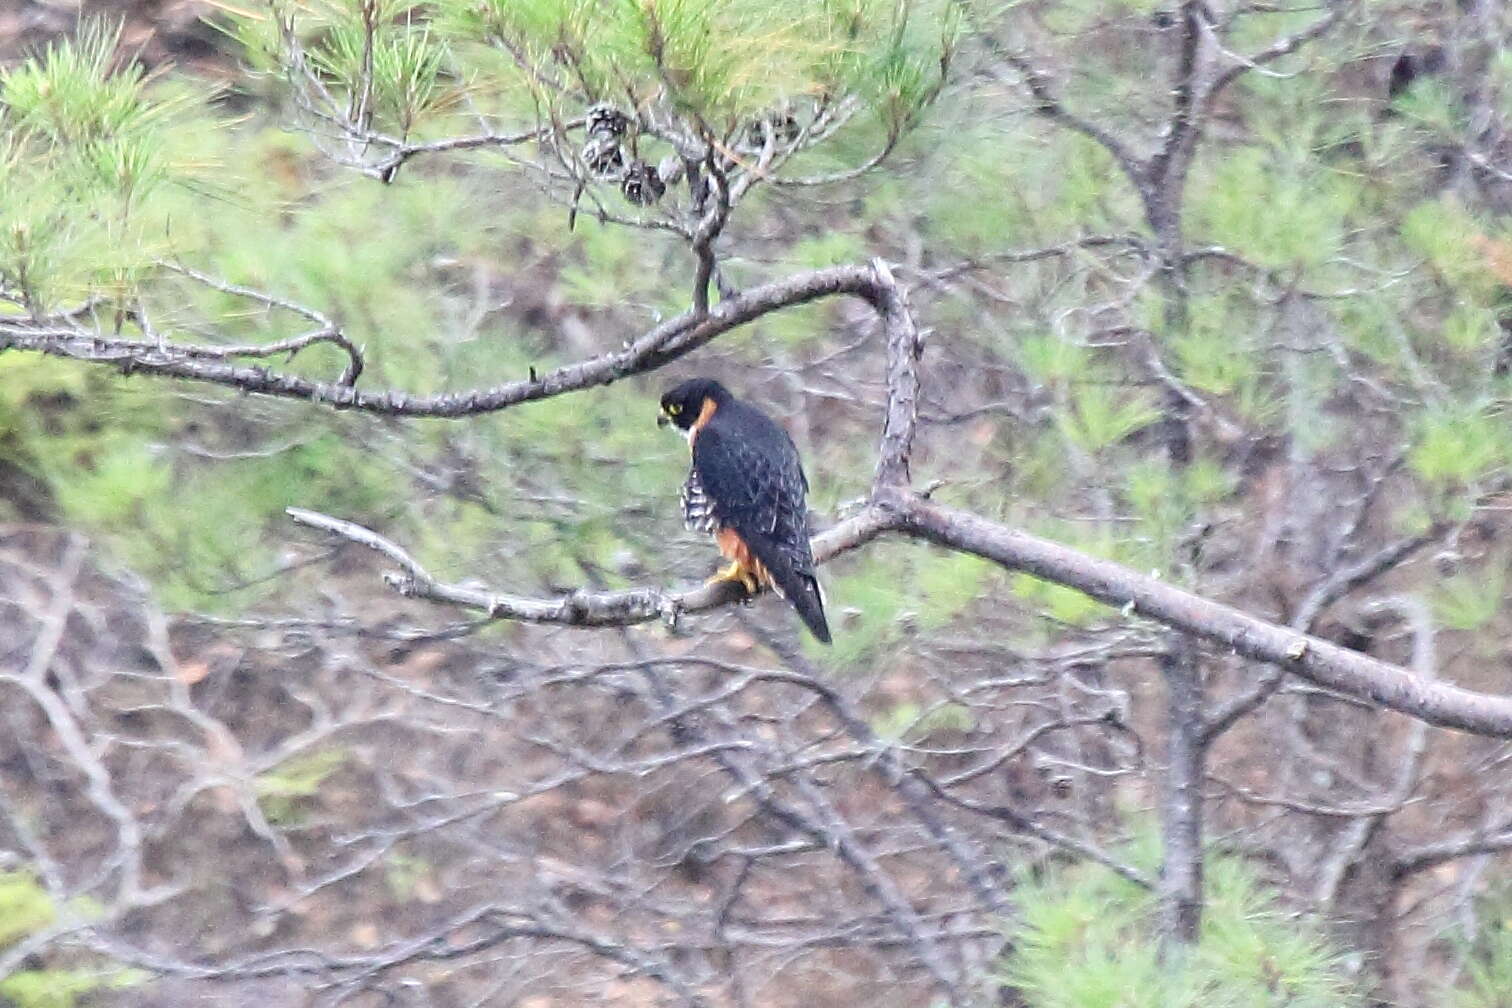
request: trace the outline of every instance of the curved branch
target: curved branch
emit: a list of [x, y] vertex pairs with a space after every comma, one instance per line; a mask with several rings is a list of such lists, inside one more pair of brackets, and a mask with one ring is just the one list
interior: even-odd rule
[[[114, 364], [127, 374], [139, 368], [131, 361], [149, 356], [170, 356], [181, 360], [204, 363], [225, 361], [237, 357], [266, 358], [287, 355], [290, 359], [304, 349], [323, 343], [335, 346], [347, 355], [348, 362], [335, 382], [338, 387], [350, 387], [365, 368], [362, 352], [337, 327], [327, 327], [300, 335], [262, 344], [217, 345], [164, 342], [118, 338], [91, 337], [90, 361]], [[78, 340], [75, 329], [41, 326], [22, 330], [38, 338], [57, 340], [61, 345]], [[128, 311], [125, 315], [141, 319], [140, 312]], [[0, 341], [4, 341], [3, 323], [0, 323]], [[17, 342], [17, 348], [32, 349]], [[0, 342], [0, 351], [7, 347]]]
[[1386, 802], [1325, 805], [1291, 799], [1283, 795], [1268, 795], [1260, 793], [1211, 773], [1206, 775], [1207, 781], [1216, 784], [1240, 802], [1256, 806], [1280, 808], [1310, 816], [1344, 819], [1376, 818], [1394, 814], [1407, 806], [1412, 799], [1396, 802]]
[[[916, 426], [921, 338], [908, 311], [906, 294], [883, 261], [876, 260], [869, 266], [844, 266], [808, 272], [736, 295], [703, 314], [684, 314], [657, 327], [621, 351], [561, 368], [543, 377], [468, 393], [412, 398], [400, 393], [372, 393], [251, 368], [194, 360], [164, 349], [103, 359], [128, 371], [137, 368], [231, 385], [246, 391], [319, 401], [381, 413], [444, 417], [467, 416], [612, 381], [658, 367], [765, 313], [834, 294], [847, 293], [866, 299], [881, 318], [887, 349], [887, 409], [871, 498], [861, 511], [813, 540], [819, 563], [894, 530], [1077, 590], [1254, 659], [1287, 669], [1317, 684], [1435, 724], [1484, 735], [1512, 738], [1512, 697], [1482, 694], [1426, 679], [1403, 669], [1193, 594], [1123, 567], [963, 512], [942, 508], [909, 491], [909, 460]], [[625, 626], [714, 608], [740, 599], [741, 590], [728, 582], [675, 594], [653, 589], [599, 593], [575, 592], [561, 599], [531, 599], [438, 582], [401, 548], [366, 527], [291, 507], [290, 517], [381, 552], [403, 568], [389, 583], [404, 594], [474, 609], [496, 618], [577, 626]], [[0, 320], [0, 350], [15, 346], [84, 360], [101, 360], [111, 341], [89, 333], [18, 319]]]
[[[982, 34], [983, 41], [996, 57], [1016, 72], [1034, 100], [1032, 111], [1046, 119], [1088, 137], [1106, 150], [1129, 181], [1140, 191], [1143, 186], [1145, 163], [1125, 142], [1103, 127], [1069, 110], [1055, 93], [1048, 75], [1021, 53], [1009, 49], [988, 35]], [[990, 70], [1006, 83], [1011, 83], [997, 66]]]
[[[501, 148], [539, 140], [555, 131], [552, 126], [541, 126], [536, 128], [509, 134], [490, 133], [463, 137], [456, 137], [422, 143], [409, 143], [397, 138], [370, 132], [360, 137], [361, 141], [389, 147], [391, 152], [382, 160], [372, 164], [353, 164], [362, 172], [385, 183], [392, 182], [401, 166], [416, 156], [446, 153], [491, 147]], [[580, 117], [562, 124], [559, 128], [563, 131], [582, 127], [584, 120]]]
[[391, 390], [371, 391], [344, 384], [200, 357], [171, 343], [154, 344], [117, 339], [81, 325], [38, 325], [27, 317], [0, 317], [0, 351], [15, 349], [118, 368], [123, 374], [148, 373], [230, 387], [246, 393], [306, 401], [391, 416], [457, 418], [498, 411], [520, 404], [601, 385], [658, 368], [702, 346], [718, 336], [766, 314], [841, 293], [877, 300], [879, 277], [871, 266], [849, 265], [809, 271], [744, 291], [703, 312], [691, 311], [656, 326], [620, 350], [559, 367], [543, 375], [481, 389], [424, 396]]
[[790, 187], [816, 187], [851, 181], [878, 167], [894, 150], [900, 137], [898, 133], [890, 132], [886, 141], [876, 153], [855, 167], [821, 175], [790, 177], [774, 175], [768, 177], [769, 183], [775, 186]]

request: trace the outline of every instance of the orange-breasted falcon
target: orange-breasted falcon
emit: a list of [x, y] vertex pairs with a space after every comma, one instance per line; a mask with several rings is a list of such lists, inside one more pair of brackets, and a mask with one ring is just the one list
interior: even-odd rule
[[681, 495], [687, 527], [712, 533], [724, 558], [731, 562], [712, 581], [739, 581], [752, 596], [763, 586], [772, 588], [792, 605], [816, 639], [829, 644], [831, 640], [810, 547], [806, 502], [807, 482], [795, 445], [785, 431], [766, 414], [736, 398], [719, 382], [702, 378], [682, 382], [662, 396], [658, 425], [673, 424], [687, 435], [693, 462]]

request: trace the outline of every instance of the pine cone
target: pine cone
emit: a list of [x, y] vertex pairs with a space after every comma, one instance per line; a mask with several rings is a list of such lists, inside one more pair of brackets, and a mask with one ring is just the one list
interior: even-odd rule
[[792, 114], [784, 111], [775, 111], [769, 113], [761, 119], [750, 123], [746, 128], [745, 145], [755, 151], [763, 150], [766, 140], [766, 130], [770, 130], [775, 142], [778, 147], [790, 145], [797, 140], [801, 132], [801, 126]]
[[586, 115], [586, 130], [589, 137], [598, 137], [621, 138], [627, 133], [629, 126], [629, 118], [622, 112], [610, 104], [599, 104], [590, 108]]
[[581, 152], [581, 157], [590, 174], [601, 180], [618, 180], [623, 176], [625, 169], [625, 158], [618, 138], [611, 135], [594, 135], [584, 145]]
[[626, 171], [621, 185], [623, 195], [629, 202], [638, 206], [648, 205], [657, 202], [665, 193], [666, 187], [656, 168], [638, 159], [631, 163]]

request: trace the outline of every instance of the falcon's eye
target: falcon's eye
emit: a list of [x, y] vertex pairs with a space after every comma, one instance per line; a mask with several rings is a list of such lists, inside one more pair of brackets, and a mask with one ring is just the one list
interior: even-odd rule
[[682, 409], [681, 405], [674, 403], [668, 405], [666, 408], [669, 415], [675, 416], [681, 413]]

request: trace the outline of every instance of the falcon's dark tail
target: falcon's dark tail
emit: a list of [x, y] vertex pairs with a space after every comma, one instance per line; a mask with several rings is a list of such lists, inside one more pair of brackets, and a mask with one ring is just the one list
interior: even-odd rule
[[822, 643], [830, 644], [832, 639], [825, 615], [823, 596], [817, 580], [810, 570], [800, 569], [788, 552], [775, 547], [765, 537], [749, 536], [746, 540], [767, 569], [781, 594], [794, 608], [814, 637]]
[[823, 597], [816, 578], [811, 575], [798, 575], [801, 585], [799, 592], [787, 591], [788, 599], [794, 606], [800, 617], [817, 640], [827, 645], [833, 643], [823, 607]]

